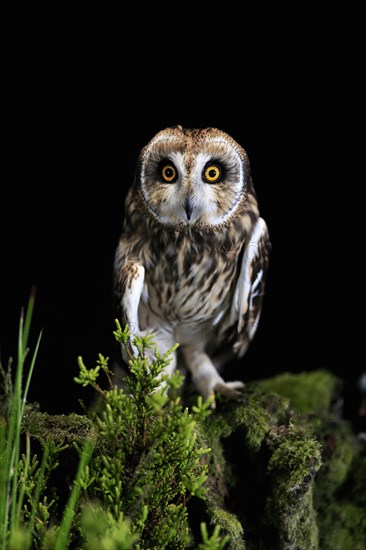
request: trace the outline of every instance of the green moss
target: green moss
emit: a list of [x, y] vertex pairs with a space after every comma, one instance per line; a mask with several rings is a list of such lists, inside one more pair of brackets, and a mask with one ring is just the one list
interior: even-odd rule
[[[209, 437], [207, 443], [212, 449], [211, 467], [215, 464], [222, 466], [222, 457], [226, 458], [225, 471], [226, 490], [232, 491], [232, 498], [223, 499], [223, 490], [218, 499], [215, 493], [211, 493], [211, 517], [215, 509], [224, 517], [227, 513], [231, 518], [235, 512], [238, 522], [248, 533], [248, 547], [259, 547], [270, 533], [283, 544], [283, 548], [292, 547], [306, 550], [317, 548], [318, 534], [315, 510], [313, 504], [313, 491], [314, 477], [321, 465], [321, 447], [311, 430], [298, 423], [297, 417], [291, 417], [287, 399], [272, 392], [266, 393], [255, 384], [250, 384], [246, 394], [247, 404], [229, 403], [207, 421]], [[253, 532], [253, 524], [246, 530], [246, 522], [251, 522], [251, 508], [254, 504], [257, 516], [262, 516], [254, 530], [263, 529], [262, 543], [259, 534]], [[213, 476], [217, 487], [217, 477], [209, 467], [209, 483]], [[252, 479], [258, 481], [257, 485], [252, 485]], [[263, 492], [263, 497], [257, 494]]]
[[315, 503], [318, 514], [318, 521], [321, 545], [326, 550], [341, 550], [350, 548], [357, 550], [366, 549], [366, 461], [362, 453], [362, 447], [352, 433], [351, 428], [347, 422], [338, 420], [333, 422], [324, 422], [320, 436], [323, 442], [324, 452], [324, 464], [317, 476], [315, 487]]
[[268, 502], [267, 515], [269, 524], [275, 527], [275, 531], [279, 540], [274, 547], [283, 550], [297, 549], [295, 550], [315, 550], [319, 547], [318, 542], [318, 527], [313, 504], [313, 495], [312, 484], [309, 484], [305, 492], [293, 499], [286, 499], [278, 489], [269, 497]]
[[307, 434], [303, 427], [290, 424], [286, 431], [282, 430], [278, 435], [278, 429], [273, 429], [270, 435], [271, 443], [275, 448], [268, 464], [268, 470], [272, 475], [276, 477], [276, 485], [286, 500], [289, 495], [301, 491], [303, 485], [309, 477], [313, 477], [320, 467], [321, 463], [321, 449], [319, 444], [311, 435]]
[[280, 398], [276, 395], [272, 393], [266, 394], [262, 392], [254, 391], [248, 394], [247, 399], [247, 404], [244, 406], [239, 406], [234, 409], [232, 416], [236, 427], [245, 430], [245, 442], [251, 451], [257, 452], [262, 444], [272, 425], [286, 417], [288, 406], [286, 400]]
[[[212, 506], [213, 508], [224, 506], [224, 501], [228, 494], [228, 483], [231, 478], [231, 473], [229, 465], [226, 463], [223, 452], [223, 448], [219, 438], [216, 437], [209, 438], [211, 451], [206, 457], [209, 474], [206, 484], [207, 490], [207, 497], [208, 501]], [[205, 445], [207, 445], [207, 439], [203, 439]]]
[[208, 420], [207, 428], [211, 436], [215, 435], [220, 438], [226, 438], [239, 430], [244, 438], [246, 446], [253, 452], [257, 452], [264, 440], [272, 425], [286, 418], [288, 409], [288, 404], [286, 400], [273, 393], [266, 393], [252, 385], [248, 385], [248, 389], [246, 393], [246, 403], [226, 402], [224, 408], [220, 410]]
[[322, 550], [365, 550], [366, 546], [366, 516], [365, 509], [346, 502], [334, 502], [329, 505], [328, 510], [321, 523], [320, 536], [321, 546]]
[[349, 475], [344, 487], [345, 492], [348, 496], [349, 500], [356, 505], [362, 507], [366, 510], [366, 455], [363, 456], [360, 454], [355, 455], [351, 466]]
[[277, 529], [281, 548], [296, 548], [300, 550], [318, 549], [318, 531], [313, 502], [313, 491], [314, 477], [321, 465], [321, 449], [319, 443], [302, 427], [291, 422], [287, 428], [273, 428], [269, 438], [269, 444], [274, 450], [269, 460], [267, 470], [271, 477], [272, 490], [269, 496], [267, 504], [267, 522]]
[[220, 534], [228, 536], [229, 540], [227, 548], [229, 550], [245, 550], [244, 535], [243, 527], [235, 515], [219, 507], [214, 507], [210, 509], [211, 523], [220, 527]]
[[31, 434], [34, 438], [39, 440], [44, 446], [49, 438], [54, 442], [57, 443], [83, 442], [86, 438], [94, 437], [95, 429], [92, 422], [88, 417], [79, 415], [73, 413], [68, 415], [52, 415], [30, 409], [32, 410], [27, 411], [23, 420], [23, 429]]
[[323, 449], [324, 465], [317, 477], [317, 484], [316, 497], [320, 504], [320, 506], [324, 505], [334, 497], [334, 493], [339, 489], [346, 480], [356, 451], [355, 444], [355, 439], [350, 427], [345, 421], [324, 421], [320, 428], [319, 439], [322, 443]]
[[290, 400], [291, 406], [295, 408], [297, 413], [303, 414], [314, 413], [321, 416], [329, 412], [333, 398], [339, 391], [341, 387], [341, 381], [331, 373], [325, 370], [318, 370], [296, 374], [285, 372], [271, 378], [259, 381], [258, 386], [263, 390], [267, 392], [274, 392]]

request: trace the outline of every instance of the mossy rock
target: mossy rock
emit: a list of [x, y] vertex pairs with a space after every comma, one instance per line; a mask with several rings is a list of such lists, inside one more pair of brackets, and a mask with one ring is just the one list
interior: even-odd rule
[[[366, 512], [365, 488], [366, 484], [365, 449], [355, 436], [349, 423], [336, 415], [333, 409], [341, 390], [342, 382], [329, 371], [319, 370], [297, 374], [283, 373], [275, 377], [250, 383], [245, 390], [246, 403], [232, 402], [218, 396], [216, 410], [197, 427], [197, 445], [206, 444], [212, 451], [203, 457], [208, 467], [207, 494], [206, 501], [194, 500], [186, 505], [194, 511], [189, 516], [196, 525], [205, 520], [211, 527], [220, 526], [220, 534], [228, 536], [227, 548], [245, 550], [342, 550], [366, 548], [365, 520]], [[44, 442], [50, 437], [57, 442], [78, 443], [94, 434], [93, 422], [84, 415], [61, 415], [53, 416], [30, 409], [23, 426], [36, 440]], [[192, 528], [195, 547], [199, 540]]]
[[[210, 484], [216, 491], [209, 491], [208, 499], [212, 524], [220, 524], [222, 532], [230, 538], [229, 548], [267, 548], [291, 548], [308, 549], [317, 548], [318, 529], [313, 501], [313, 490], [314, 478], [321, 465], [321, 447], [311, 431], [298, 422], [291, 413], [288, 399], [270, 391], [266, 392], [256, 383], [248, 386], [245, 405], [236, 403], [222, 403], [222, 407], [208, 419], [206, 431], [207, 443], [213, 450], [210, 460], [210, 470], [216, 478], [218, 469], [226, 482]], [[227, 527], [216, 519], [223, 516], [223, 507], [231, 514]], [[239, 520], [234, 530], [232, 514]], [[217, 487], [224, 488], [225, 494], [217, 492]]]
[[[296, 374], [284, 373], [272, 378], [247, 384], [246, 405], [222, 402], [218, 412], [208, 419], [205, 433], [208, 445], [213, 449], [209, 469], [216, 478], [209, 493], [209, 506], [212, 524], [218, 524], [216, 508], [230, 512], [230, 529], [220, 522], [223, 532], [230, 537], [229, 548], [277, 550], [310, 550], [320, 548], [342, 548], [325, 542], [331, 525], [340, 531], [340, 540], [347, 541], [345, 548], [354, 548], [348, 542], [354, 540], [355, 548], [366, 548], [366, 537], [360, 511], [365, 515], [365, 502], [366, 470], [361, 448], [349, 423], [336, 416], [332, 411], [342, 388], [341, 380], [326, 370]], [[234, 536], [232, 515], [240, 521]], [[346, 510], [341, 513], [341, 502], [347, 503]], [[222, 472], [222, 479], [218, 484], [217, 471]], [[239, 544], [238, 539], [239, 532], [244, 533]]]

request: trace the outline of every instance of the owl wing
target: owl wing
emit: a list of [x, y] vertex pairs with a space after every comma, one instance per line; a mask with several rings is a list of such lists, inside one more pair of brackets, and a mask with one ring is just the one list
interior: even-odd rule
[[255, 334], [261, 313], [263, 297], [265, 288], [265, 279], [271, 246], [267, 225], [263, 219], [259, 218], [255, 226], [249, 239], [243, 249], [240, 264], [240, 269], [234, 292], [231, 306], [228, 317], [223, 324], [223, 340], [230, 343], [235, 354], [242, 358]]
[[128, 254], [128, 248], [122, 238], [116, 251], [114, 269], [114, 281], [117, 304], [123, 328], [127, 323], [131, 331], [137, 333], [140, 331], [138, 314], [138, 310], [141, 297], [143, 291], [145, 275], [145, 269], [139, 262], [131, 259]]

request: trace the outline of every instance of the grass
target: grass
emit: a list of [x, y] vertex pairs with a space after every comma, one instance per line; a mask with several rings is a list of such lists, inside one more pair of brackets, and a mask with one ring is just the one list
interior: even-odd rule
[[[28, 372], [25, 377], [26, 360], [29, 356], [28, 342], [35, 301], [35, 294], [32, 290], [25, 313], [21, 310], [18, 335], [18, 351], [14, 384], [12, 383], [10, 363], [7, 373], [1, 366], [4, 389], [4, 404], [5, 414], [0, 420], [0, 546], [1, 550], [10, 548], [26, 550], [31, 548], [36, 537], [35, 529], [37, 510], [42, 506], [41, 493], [45, 485], [46, 472], [53, 467], [49, 464], [50, 452], [50, 444], [45, 444], [41, 464], [34, 477], [32, 474], [30, 437], [28, 432], [25, 437], [25, 452], [21, 457], [22, 437], [21, 428], [30, 385], [43, 332], [39, 334], [34, 351], [30, 359]], [[64, 511], [55, 541], [54, 550], [63, 550], [68, 547], [68, 540], [80, 491], [80, 480], [91, 456], [91, 444], [87, 441], [82, 451], [74, 485], [73, 485], [67, 505]], [[27, 486], [32, 477], [35, 481], [32, 502], [32, 507], [28, 515], [28, 521], [24, 523], [25, 501]]]
[[[35, 295], [32, 291], [25, 314], [22, 309], [20, 319], [18, 337], [18, 344], [17, 365], [14, 386], [9, 388], [12, 394], [7, 396], [8, 418], [2, 419], [0, 429], [0, 476], [1, 480], [0, 491], [0, 540], [1, 548], [6, 548], [8, 533], [14, 533], [20, 530], [21, 513], [24, 501], [24, 485], [18, 480], [18, 465], [20, 458], [21, 436], [21, 426], [24, 413], [24, 409], [40, 343], [42, 332], [39, 336], [31, 360], [25, 384], [23, 389], [24, 368], [27, 357], [29, 355], [28, 340], [35, 299]], [[29, 469], [30, 453], [30, 446], [29, 439], [27, 439], [25, 469], [26, 476]]]
[[[1, 419], [0, 436], [0, 549], [10, 548], [26, 550], [34, 547], [33, 543], [37, 539], [36, 528], [37, 512], [42, 507], [41, 494], [46, 482], [46, 473], [54, 466], [49, 462], [50, 456], [50, 444], [45, 444], [40, 468], [35, 469], [32, 460], [30, 437], [28, 433], [23, 438], [22, 433], [22, 423], [30, 385], [42, 336], [42, 330], [39, 334], [34, 351], [31, 357], [28, 342], [35, 301], [35, 292], [32, 290], [26, 310], [22, 309], [19, 322], [18, 341], [18, 351], [14, 384], [12, 383], [11, 362], [6, 373], [1, 366], [5, 395], [5, 416]], [[74, 514], [80, 491], [79, 481], [90, 458], [90, 445], [86, 444], [82, 452], [76, 478], [55, 539], [54, 550], [62, 550], [68, 547], [68, 541]], [[26, 499], [33, 505], [27, 515]], [[26, 363], [30, 355], [28, 373], [25, 372]], [[29, 496], [29, 484], [33, 488], [31, 500]], [[25, 453], [20, 452], [25, 444]], [[28, 520], [24, 521], [26, 515]]]

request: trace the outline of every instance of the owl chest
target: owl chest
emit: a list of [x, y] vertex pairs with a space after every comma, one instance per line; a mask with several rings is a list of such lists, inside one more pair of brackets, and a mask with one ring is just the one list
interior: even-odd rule
[[146, 278], [149, 300], [149, 306], [153, 312], [172, 323], [191, 322], [200, 322], [210, 320], [230, 304], [236, 275], [237, 259], [237, 254], [219, 254], [214, 251], [195, 251], [179, 250], [173, 254], [161, 253], [153, 268], [146, 270]]

